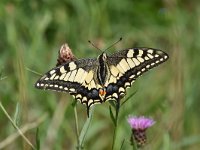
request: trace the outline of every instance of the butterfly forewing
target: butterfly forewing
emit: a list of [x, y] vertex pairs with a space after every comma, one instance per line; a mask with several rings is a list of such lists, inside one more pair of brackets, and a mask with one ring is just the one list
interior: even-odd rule
[[165, 53], [163, 51], [151, 48], [132, 48], [134, 49], [130, 49], [119, 51], [108, 57], [108, 61], [110, 72], [110, 80], [106, 84], [107, 89], [106, 100], [115, 99], [117, 99], [123, 97], [126, 93], [126, 88], [130, 87], [135, 80], [145, 72], [154, 67], [155, 67], [161, 63], [162, 63], [168, 59], [168, 55]]
[[100, 87], [98, 83], [96, 82], [95, 73], [98, 63], [97, 64], [97, 59], [82, 59], [80, 60], [74, 61], [67, 63], [61, 65], [52, 69], [49, 71], [35, 83], [36, 88], [43, 89], [48, 89], [57, 91], [61, 91], [70, 93], [77, 100], [84, 104], [89, 108], [92, 105], [96, 103], [100, 103], [104, 102], [99, 98], [98, 88]]

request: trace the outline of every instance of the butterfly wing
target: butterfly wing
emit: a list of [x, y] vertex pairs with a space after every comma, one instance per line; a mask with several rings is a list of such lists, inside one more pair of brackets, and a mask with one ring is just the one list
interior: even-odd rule
[[50, 70], [35, 83], [35, 87], [41, 89], [48, 89], [58, 91], [68, 92], [83, 104], [84, 104], [89, 108], [92, 104], [97, 103], [101, 103], [102, 101], [99, 96], [98, 89], [95, 79], [95, 73], [98, 63], [97, 59], [82, 59], [80, 60], [74, 61], [67, 63], [61, 65]]
[[163, 51], [151, 48], [130, 48], [132, 49], [128, 49], [117, 52], [112, 55], [108, 57], [108, 64], [110, 72], [110, 76], [108, 80], [105, 85], [106, 87], [106, 95], [105, 100], [116, 99], [120, 98], [124, 96], [126, 92], [126, 89], [131, 86], [132, 83], [140, 76], [145, 72], [155, 67], [164, 62], [169, 58], [167, 54]]

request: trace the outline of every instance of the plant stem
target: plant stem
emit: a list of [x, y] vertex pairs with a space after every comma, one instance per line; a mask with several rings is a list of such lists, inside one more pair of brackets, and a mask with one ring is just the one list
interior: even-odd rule
[[115, 142], [117, 131], [118, 122], [118, 118], [120, 107], [120, 100], [117, 100], [116, 105], [115, 118], [115, 123], [113, 136], [112, 149], [113, 150], [114, 150]]
[[132, 149], [135, 150], [139, 150], [135, 141], [134, 137], [131, 135], [131, 141]]
[[78, 119], [77, 110], [76, 105], [75, 103], [74, 108], [75, 122], [76, 127], [76, 131], [77, 145], [77, 150], [81, 149], [80, 148], [79, 136], [79, 132]]

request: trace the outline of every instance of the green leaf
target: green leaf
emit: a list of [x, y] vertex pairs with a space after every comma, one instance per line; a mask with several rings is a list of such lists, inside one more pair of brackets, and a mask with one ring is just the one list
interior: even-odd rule
[[87, 119], [86, 122], [85, 122], [80, 134], [79, 138], [80, 146], [79, 144], [80, 148], [82, 148], [84, 140], [85, 140], [85, 137], [89, 128], [89, 126], [91, 122], [94, 109], [94, 106], [93, 106], [90, 111], [90, 115]]
[[115, 108], [116, 106], [116, 101], [112, 100], [109, 101], [109, 102], [111, 106]]
[[111, 119], [114, 125], [116, 125], [115, 117], [114, 117], [111, 106], [109, 106], [109, 110]]

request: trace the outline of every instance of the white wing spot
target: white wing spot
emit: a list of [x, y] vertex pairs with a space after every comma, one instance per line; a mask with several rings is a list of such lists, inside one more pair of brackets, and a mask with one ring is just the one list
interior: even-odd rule
[[144, 59], [140, 57], [138, 57], [138, 59], [140, 62], [144, 62]]
[[116, 83], [116, 76], [115, 78], [112, 74], [110, 77], [109, 83]]
[[141, 50], [139, 50], [139, 52], [138, 56], [142, 56], [143, 55], [143, 51]]
[[129, 78], [131, 79], [135, 77], [134, 73], [133, 76], [132, 74]]
[[93, 103], [93, 100], [91, 98], [88, 102], [89, 107], [90, 105], [91, 104]]
[[76, 64], [73, 62], [71, 62], [67, 65], [69, 65], [70, 70], [72, 70], [76, 69]]
[[91, 80], [90, 85], [89, 83], [88, 88], [89, 90], [93, 88], [96, 88], [96, 84], [95, 84], [94, 80]]
[[131, 86], [135, 81], [134, 79], [131, 83]]
[[82, 102], [87, 102], [87, 97], [84, 96], [82, 99]]
[[50, 78], [50, 80], [53, 80], [56, 75], [55, 72]]
[[74, 88], [70, 88], [69, 91], [74, 92], [75, 92], [75, 89]]
[[123, 69], [125, 72], [131, 68], [129, 66], [125, 59], [122, 59], [119, 64]]
[[83, 82], [88, 74], [88, 72], [84, 71], [84, 73], [81, 78], [79, 82], [79, 83], [83, 83]]
[[61, 75], [59, 79], [59, 80], [63, 80], [66, 75], [66, 73], [65, 73]]
[[160, 61], [163, 61], [165, 59], [161, 58]]
[[53, 79], [56, 80], [59, 78], [59, 75], [58, 75]]
[[64, 78], [64, 81], [68, 81], [69, 75], [70, 77], [71, 72], [69, 72], [69, 74], [68, 72]]
[[55, 73], [55, 70], [51, 70], [50, 73], [51, 74]]
[[61, 68], [60, 66], [60, 72], [63, 73], [61, 74], [66, 73], [66, 71], [63, 65]]
[[112, 75], [116, 77], [119, 73], [119, 70], [114, 66], [112, 66], [111, 65], [110, 70], [112, 74]]
[[132, 51], [134, 50], [130, 49], [129, 50], [127, 54], [127, 57], [133, 57], [134, 52]]
[[130, 87], [130, 83], [128, 82], [126, 82], [125, 85], [125, 87]]
[[151, 54], [147, 54], [149, 58], [153, 59], [153, 56]]
[[[83, 77], [85, 71], [81, 68], [79, 68], [74, 79], [75, 82], [80, 82]], [[81, 83], [82, 83], [82, 82], [81, 81]]]
[[153, 53], [153, 50], [151, 49], [150, 48], [147, 52], [151, 54]]
[[130, 68], [134, 68], [135, 67], [135, 63], [133, 62], [131, 58], [127, 58], [128, 66], [129, 64]]
[[76, 97], [78, 99], [82, 98], [81, 94], [77, 94]]
[[118, 97], [117, 93], [113, 93], [112, 96], [116, 98], [118, 98]]
[[47, 77], [43, 80], [49, 80], [49, 78]]
[[77, 70], [73, 70], [71, 73], [70, 77], [69, 77], [68, 81], [74, 81], [74, 80]]
[[149, 57], [145, 56], [145, 60], [149, 60]]
[[139, 71], [138, 70], [137, 75], [140, 75], [142, 73]]
[[125, 92], [125, 89], [122, 87], [120, 87], [119, 90], [119, 92]]
[[94, 76], [92, 69], [87, 75], [85, 79], [86, 83], [90, 83], [93, 78], [93, 74]]
[[119, 71], [123, 74], [126, 72], [124, 70], [119, 64], [116, 66]]
[[133, 60], [136, 66], [137, 66], [141, 63], [135, 58], [131, 59]]
[[143, 68], [142, 71], [143, 73], [145, 70], [145, 68]]

